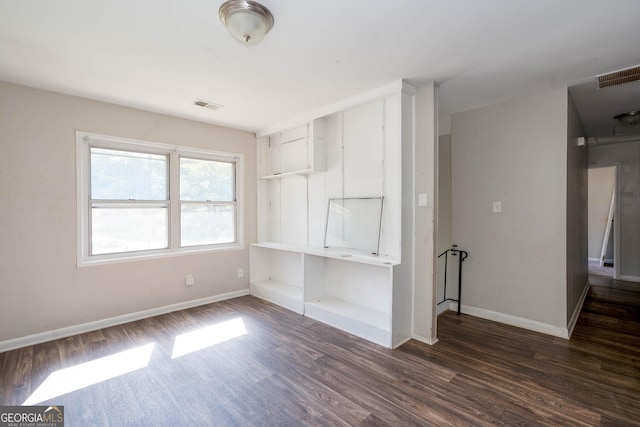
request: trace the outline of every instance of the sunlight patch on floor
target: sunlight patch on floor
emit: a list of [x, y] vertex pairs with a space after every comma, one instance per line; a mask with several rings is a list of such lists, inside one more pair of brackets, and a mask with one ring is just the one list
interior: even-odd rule
[[156, 343], [151, 343], [146, 345], [91, 361], [53, 372], [47, 378], [22, 405], [32, 405], [72, 392], [134, 371], [143, 368], [148, 365]]
[[246, 334], [247, 332], [242, 318], [238, 318], [227, 321], [179, 335], [175, 338], [172, 356], [173, 359], [195, 352], [222, 342], [230, 340]]

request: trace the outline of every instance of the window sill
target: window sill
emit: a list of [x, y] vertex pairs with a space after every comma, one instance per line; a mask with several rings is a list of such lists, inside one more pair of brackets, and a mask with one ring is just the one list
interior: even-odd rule
[[245, 245], [238, 243], [232, 243], [230, 244], [223, 244], [214, 246], [181, 248], [175, 249], [167, 249], [155, 251], [147, 251], [138, 253], [116, 254], [100, 255], [89, 257], [82, 256], [78, 257], [77, 268], [87, 267], [101, 265], [150, 260], [162, 258], [171, 258], [179, 256], [200, 254], [227, 251], [243, 250]]

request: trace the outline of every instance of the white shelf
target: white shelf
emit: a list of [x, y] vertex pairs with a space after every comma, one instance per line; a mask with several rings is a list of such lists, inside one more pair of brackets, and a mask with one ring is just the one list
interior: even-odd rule
[[252, 243], [251, 246], [260, 248], [271, 249], [293, 252], [303, 254], [305, 246], [285, 244], [269, 242], [261, 242], [259, 243]]
[[294, 252], [298, 253], [318, 256], [327, 258], [338, 259], [351, 262], [363, 263], [380, 266], [390, 267], [401, 264], [399, 260], [395, 258], [365, 254], [361, 252], [331, 248], [316, 247], [310, 246], [285, 244], [269, 242], [261, 242], [259, 243], [253, 243], [252, 246], [256, 247]]
[[395, 265], [399, 265], [400, 261], [398, 259], [389, 257], [375, 255], [351, 250], [334, 248], [312, 247], [307, 247], [302, 251], [306, 254], [320, 256], [327, 258], [339, 259], [347, 261], [374, 265], [391, 267]]
[[327, 296], [311, 301], [305, 302], [305, 316], [309, 317], [376, 343], [387, 347], [391, 347], [391, 318], [390, 314]]
[[303, 170], [295, 171], [275, 174], [271, 175], [261, 176], [260, 178], [264, 180], [269, 179], [278, 179], [290, 176], [294, 176], [295, 175], [300, 176], [304, 176], [319, 172], [312, 169], [305, 169]]
[[291, 310], [300, 314], [304, 314], [303, 289], [298, 287], [270, 280], [255, 282], [250, 285], [251, 294], [258, 297]]

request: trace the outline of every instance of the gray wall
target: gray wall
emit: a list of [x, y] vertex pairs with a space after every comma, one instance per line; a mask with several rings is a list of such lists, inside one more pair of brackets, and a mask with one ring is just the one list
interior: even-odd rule
[[640, 281], [640, 141], [630, 142], [606, 145], [600, 145], [590, 146], [588, 152], [588, 159], [589, 165], [619, 165], [619, 185], [618, 192], [619, 200], [618, 205], [619, 209], [616, 219], [619, 223], [620, 230], [619, 255], [619, 271], [621, 280], [629, 280]]
[[[494, 313], [509, 319], [518, 318], [517, 323], [533, 322], [535, 327], [561, 334], [567, 325], [567, 155], [567, 121], [568, 95], [566, 87], [517, 99], [510, 102], [456, 114], [452, 119], [452, 240], [470, 253], [464, 267], [463, 304]], [[502, 213], [492, 213], [492, 201], [502, 201]]]
[[[150, 309], [248, 289], [248, 275], [237, 279], [236, 268], [249, 269], [248, 243], [256, 240], [256, 140], [254, 134], [123, 107], [0, 82], [0, 142], [2, 149], [0, 160], [0, 286], [0, 341], [77, 325]], [[245, 154], [245, 218], [245, 249], [177, 256], [78, 268], [76, 264], [76, 129], [122, 137]], [[184, 287], [185, 274], [194, 274], [196, 286]]]
[[575, 313], [579, 306], [582, 295], [588, 285], [588, 184], [587, 151], [586, 147], [577, 147], [577, 137], [586, 137], [585, 131], [570, 95], [568, 101], [567, 128], [567, 175], [566, 186], [567, 190], [566, 209], [566, 223], [567, 259], [566, 263], [567, 276], [566, 280], [567, 292], [567, 323], [574, 315], [576, 320], [579, 313]]

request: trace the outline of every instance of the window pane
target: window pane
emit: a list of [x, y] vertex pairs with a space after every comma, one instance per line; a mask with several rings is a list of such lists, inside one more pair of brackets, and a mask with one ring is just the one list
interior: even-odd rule
[[228, 243], [235, 242], [235, 209], [233, 205], [211, 205], [183, 204], [181, 207], [181, 246], [190, 246], [210, 244]]
[[98, 148], [92, 147], [91, 152], [91, 198], [109, 200], [167, 200], [167, 157], [163, 155], [140, 153]]
[[180, 158], [180, 199], [186, 201], [234, 201], [234, 163], [206, 160], [184, 158]]
[[168, 209], [163, 207], [157, 208], [95, 208], [91, 208], [92, 221], [91, 254], [94, 255], [144, 250], [168, 248]]

